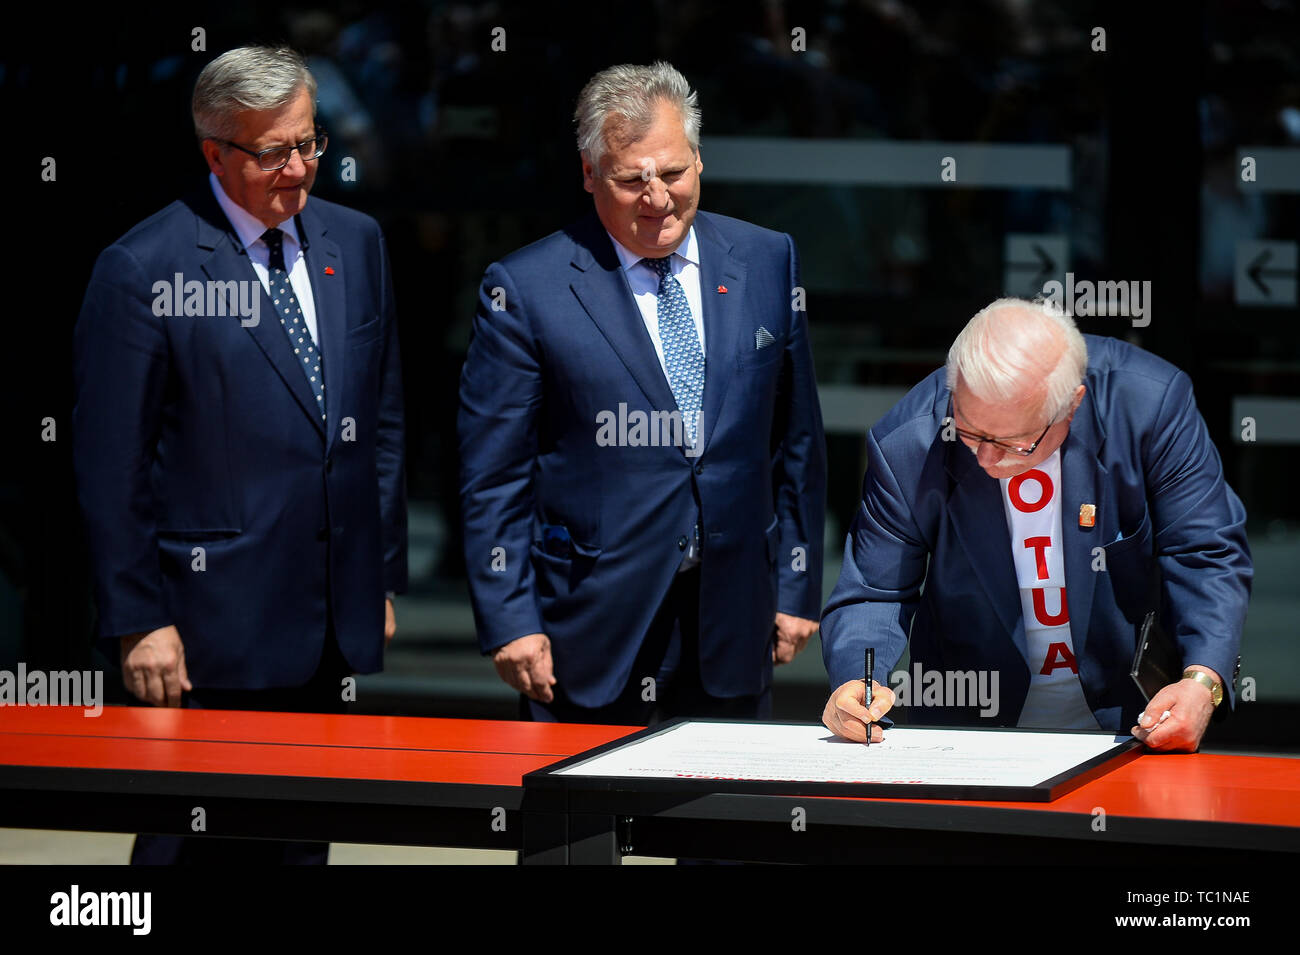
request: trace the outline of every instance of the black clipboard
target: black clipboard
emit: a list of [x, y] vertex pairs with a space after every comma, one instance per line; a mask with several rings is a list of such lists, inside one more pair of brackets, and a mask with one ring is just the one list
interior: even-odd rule
[[1137, 630], [1137, 644], [1130, 671], [1130, 675], [1142, 693], [1145, 701], [1149, 701], [1160, 689], [1179, 680], [1183, 670], [1180, 652], [1159, 624], [1155, 612], [1147, 613]]

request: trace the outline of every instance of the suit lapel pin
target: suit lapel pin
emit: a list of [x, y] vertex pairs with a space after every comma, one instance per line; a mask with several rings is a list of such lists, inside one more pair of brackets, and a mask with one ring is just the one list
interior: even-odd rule
[[719, 294], [725, 294], [729, 291], [725, 285], [720, 285], [716, 287]]
[[1080, 527], [1087, 528], [1091, 528], [1095, 526], [1096, 518], [1095, 519], [1096, 509], [1095, 504], [1088, 503], [1080, 505], [1078, 522]]
[[333, 275], [336, 273], [332, 267], [326, 266], [323, 272], [327, 275]]

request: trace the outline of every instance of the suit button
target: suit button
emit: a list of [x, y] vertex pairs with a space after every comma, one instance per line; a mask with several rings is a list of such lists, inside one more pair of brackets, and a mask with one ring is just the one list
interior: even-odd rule
[[325, 465], [325, 471], [328, 475], [332, 470], [332, 459], [327, 459]]
[[677, 542], [679, 550], [685, 550], [688, 542], [686, 536], [680, 536]]
[[694, 468], [694, 473], [698, 475], [702, 473], [703, 469], [702, 463], [697, 463]]

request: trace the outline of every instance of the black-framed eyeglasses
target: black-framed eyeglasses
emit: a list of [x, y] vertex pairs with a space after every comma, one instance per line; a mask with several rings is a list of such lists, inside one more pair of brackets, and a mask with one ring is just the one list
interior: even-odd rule
[[[1022, 456], [1032, 456], [1050, 429], [1056, 423], [1053, 419], [1047, 424], [1037, 439], [1026, 448], [989, 437], [984, 436], [959, 428], [955, 428], [957, 435], [963, 439], [975, 443], [974, 451], [978, 451], [979, 445], [987, 442], [1007, 452]], [[954, 400], [950, 394], [946, 423], [950, 422], [955, 426], [953, 415], [955, 405]]]
[[224, 145], [229, 146], [254, 157], [263, 171], [275, 171], [287, 165], [291, 158], [293, 150], [297, 150], [302, 160], [308, 162], [319, 158], [325, 152], [328, 137], [325, 131], [318, 126], [312, 139], [290, 146], [272, 147], [258, 151], [254, 151], [227, 140], [215, 140]]

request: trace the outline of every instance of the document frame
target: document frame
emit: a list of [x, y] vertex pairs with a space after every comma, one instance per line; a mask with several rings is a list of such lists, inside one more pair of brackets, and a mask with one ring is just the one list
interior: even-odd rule
[[1096, 731], [1041, 730], [1004, 727], [935, 726], [905, 727], [908, 731], [929, 731], [1107, 736], [1116, 742], [1096, 755], [1031, 785], [1003, 785], [865, 782], [835, 782], [789, 779], [744, 779], [708, 777], [585, 775], [577, 771], [582, 765], [656, 737], [672, 734], [691, 724], [724, 724], [813, 727], [820, 724], [785, 721], [742, 721], [723, 719], [676, 718], [557, 762], [524, 775], [525, 790], [575, 793], [620, 791], [690, 795], [720, 793], [793, 796], [817, 796], [968, 801], [1050, 802], [1142, 756], [1142, 744], [1135, 738], [1118, 739], [1119, 734]]

